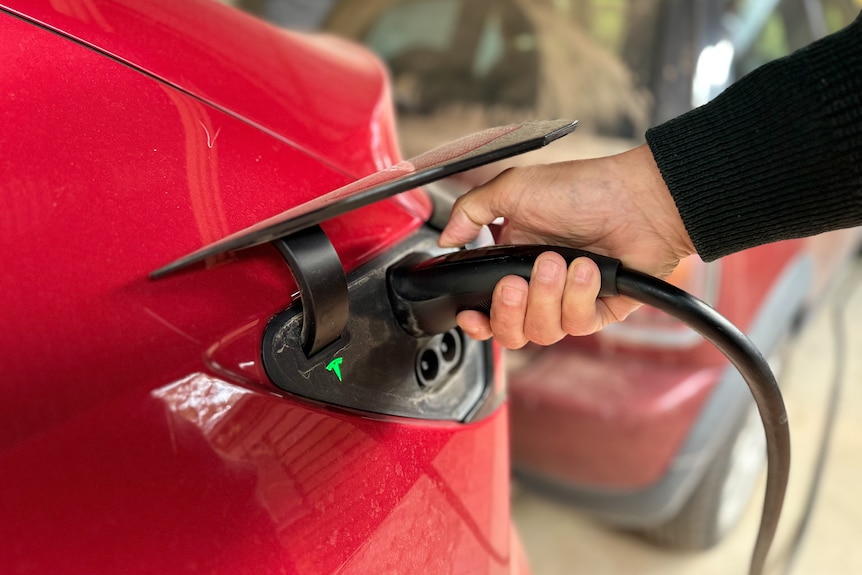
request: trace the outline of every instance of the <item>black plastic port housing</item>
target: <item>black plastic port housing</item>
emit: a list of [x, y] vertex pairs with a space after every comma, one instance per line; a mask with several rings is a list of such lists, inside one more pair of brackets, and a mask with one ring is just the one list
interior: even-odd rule
[[420, 253], [427, 258], [444, 252], [436, 245], [438, 234], [428, 228], [424, 228], [386, 253], [348, 275], [349, 318], [341, 336], [332, 343], [308, 357], [302, 347], [302, 329], [303, 317], [301, 301], [274, 316], [266, 327], [262, 348], [263, 366], [276, 387], [288, 393], [328, 404], [374, 413], [424, 419], [470, 421], [483, 417], [502, 401], [502, 393], [492, 392], [493, 364], [491, 343], [468, 339], [455, 329], [434, 335], [410, 334], [397, 320], [387, 293], [387, 271], [408, 254]]

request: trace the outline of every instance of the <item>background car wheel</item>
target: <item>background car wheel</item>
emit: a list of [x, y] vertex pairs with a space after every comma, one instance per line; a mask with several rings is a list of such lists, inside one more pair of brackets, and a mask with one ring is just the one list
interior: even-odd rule
[[[751, 500], [754, 489], [766, 463], [766, 444], [763, 426], [757, 409], [753, 401], [744, 412], [736, 429], [719, 448], [700, 482], [678, 514], [663, 524], [643, 530], [642, 534], [647, 540], [668, 548], [696, 551], [709, 549], [719, 543], [737, 523]], [[791, 346], [802, 322], [797, 317], [768, 357], [768, 361], [775, 377], [779, 379], [786, 366]]]
[[705, 550], [717, 544], [738, 521], [750, 500], [755, 486], [765, 462], [765, 438], [757, 409], [752, 404], [736, 433], [731, 435], [721, 447], [688, 501], [676, 516], [663, 524], [643, 531], [643, 535], [649, 540], [664, 546], [684, 550]]

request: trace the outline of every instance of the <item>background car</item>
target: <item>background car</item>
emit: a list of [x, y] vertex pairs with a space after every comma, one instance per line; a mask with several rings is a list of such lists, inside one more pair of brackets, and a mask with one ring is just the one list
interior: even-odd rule
[[[685, 1], [679, 0], [558, 2], [519, 0], [340, 0], [306, 20], [285, 18], [281, 24], [314, 26], [365, 43], [388, 63], [399, 113], [400, 138], [406, 150], [417, 152], [470, 131], [523, 118], [572, 117], [582, 121], [577, 134], [560, 145], [509, 163], [524, 163], [607, 155], [641, 144], [645, 129], [710, 100], [737, 77], [849, 23], [861, 8], [852, 1]], [[520, 481], [574, 503], [610, 523], [645, 533], [650, 539], [673, 547], [701, 549], [715, 544], [737, 520], [750, 497], [763, 462], [762, 433], [745, 386], [722, 357], [689, 328], [649, 308], [642, 308], [626, 321], [589, 338], [568, 339], [547, 349], [531, 348], [508, 355], [513, 464]], [[702, 298], [744, 328], [780, 371], [784, 350], [811, 313], [834, 274], [859, 246], [859, 232], [853, 230], [755, 248], [707, 265], [697, 258], [686, 259], [670, 280]], [[497, 165], [431, 191], [455, 196], [504, 167]], [[257, 3], [262, 14], [276, 1]]]

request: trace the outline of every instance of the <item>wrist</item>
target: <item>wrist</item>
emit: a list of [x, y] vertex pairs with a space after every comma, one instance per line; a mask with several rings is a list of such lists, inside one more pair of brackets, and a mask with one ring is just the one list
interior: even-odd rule
[[644, 144], [622, 154], [628, 155], [635, 168], [631, 173], [635, 174], [638, 180], [634, 185], [638, 189], [640, 198], [643, 203], [642, 209], [647, 216], [654, 218], [656, 230], [665, 238], [676, 256], [680, 259], [697, 253], [680, 214], [674, 199], [665, 181], [648, 145]]

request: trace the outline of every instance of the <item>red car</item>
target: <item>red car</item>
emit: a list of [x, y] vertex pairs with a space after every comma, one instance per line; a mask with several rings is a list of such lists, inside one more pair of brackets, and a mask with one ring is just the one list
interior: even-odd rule
[[493, 345], [471, 341], [455, 329], [421, 339], [408, 334], [389, 302], [387, 273], [408, 254], [438, 254], [431, 201], [422, 190], [411, 190], [329, 219], [305, 232], [230, 254], [220, 252], [201, 265], [152, 281], [152, 271], [283, 213], [320, 205], [325, 211], [351, 181], [397, 165], [399, 157], [385, 69], [372, 54], [342, 40], [283, 31], [208, 0], [133, 2], [129, 0], [0, 0], [0, 60], [4, 64], [0, 176], [3, 318], [0, 348], [2, 447], [0, 451], [0, 573], [367, 573], [521, 573], [527, 569], [509, 518], [508, 420], [500, 355]]
[[[293, 383], [313, 388], [305, 398], [274, 385], [261, 350], [267, 341], [279, 351], [299, 346], [265, 339], [281, 313], [287, 329], [297, 309], [298, 282], [277, 249], [266, 245], [152, 282], [151, 270], [239, 230], [399, 161], [385, 69], [370, 52], [336, 39], [288, 33], [209, 0], [1, 1], [0, 6], [2, 81], [0, 180], [0, 293], [4, 295], [0, 336], [0, 573], [450, 573], [454, 564], [465, 573], [523, 574], [527, 567], [510, 523], [508, 425], [498, 354], [492, 346], [460, 339], [457, 331], [434, 341], [446, 370], [417, 382], [416, 359], [430, 348], [391, 349], [392, 321], [351, 312], [350, 350], [338, 361], [302, 366]], [[329, 246], [310, 263], [315, 270], [345, 269], [322, 279], [333, 288], [350, 286], [351, 309], [373, 310], [379, 298], [362, 287], [380, 284], [381, 270], [407, 250], [436, 244], [436, 233], [425, 225], [432, 207], [424, 191], [411, 191], [322, 223]], [[287, 245], [304, 262], [306, 246]], [[353, 390], [355, 397], [326, 400]]]

